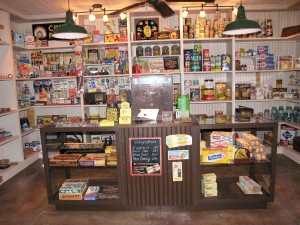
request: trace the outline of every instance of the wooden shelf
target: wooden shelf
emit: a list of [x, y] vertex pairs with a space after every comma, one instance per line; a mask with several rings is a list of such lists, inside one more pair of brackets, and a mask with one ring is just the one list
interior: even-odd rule
[[82, 47], [100, 47], [107, 46], [124, 45], [128, 45], [128, 41], [124, 41], [126, 42], [104, 42], [94, 43], [90, 43], [82, 44]]
[[31, 128], [30, 130], [22, 131], [21, 136], [23, 137], [28, 135], [36, 131], [39, 131], [39, 129], [35, 128]]
[[194, 102], [190, 102], [191, 105], [196, 104], [211, 104], [226, 103], [232, 103], [232, 100], [200, 100], [202, 101]]
[[184, 74], [221, 74], [228, 73], [232, 73], [232, 71], [230, 70], [228, 71], [203, 71], [189, 72], [184, 72]]
[[178, 44], [180, 43], [180, 39], [162, 39], [158, 40], [139, 40], [133, 41], [130, 43], [134, 46], [137, 45], [145, 44], [149, 45], [162, 44]]
[[235, 100], [235, 102], [265, 102], [280, 101], [284, 101], [287, 99], [250, 99], [248, 100]]
[[12, 114], [18, 112], [17, 110], [10, 110], [9, 112], [1, 113], [0, 112], [0, 117]]
[[28, 47], [16, 45], [13, 45], [13, 49], [16, 51], [33, 51], [50, 50], [55, 50], [68, 49], [72, 49], [74, 51], [75, 46], [60, 46], [62, 47], [57, 46], [41, 47]]
[[2, 141], [0, 142], [0, 146], [4, 145], [8, 143], [18, 139], [19, 137], [20, 136], [12, 135], [14, 136], [7, 137]]
[[2, 45], [6, 45], [6, 46], [11, 44], [7, 43], [9, 42], [1, 41], [0, 39], [0, 47]]
[[300, 103], [300, 99], [286, 99], [287, 102]]
[[237, 73], [270, 73], [277, 72], [275, 73], [282, 72], [289, 72], [296, 71], [295, 69], [292, 69], [288, 70], [259, 70], [243, 71], [239, 71], [241, 70], [234, 71]]
[[97, 78], [112, 77], [122, 77], [131, 76], [128, 74], [111, 74], [109, 75], [93, 75], [83, 76], [83, 78]]
[[217, 42], [230, 42], [234, 39], [230, 37], [225, 37], [223, 38], [201, 38], [187, 39], [183, 39], [183, 43], [185, 44], [190, 43], [208, 42], [216, 43]]
[[28, 81], [41, 80], [45, 80], [52, 79], [50, 80], [59, 79], [76, 79], [76, 76], [65, 76], [63, 77], [46, 77], [30, 78], [17, 78], [16, 81]]

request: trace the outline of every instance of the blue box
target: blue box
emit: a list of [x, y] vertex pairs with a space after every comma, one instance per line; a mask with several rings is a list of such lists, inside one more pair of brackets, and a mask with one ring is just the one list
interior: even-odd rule
[[24, 34], [15, 32], [14, 35], [14, 41], [15, 45], [25, 46], [24, 45], [25, 43]]

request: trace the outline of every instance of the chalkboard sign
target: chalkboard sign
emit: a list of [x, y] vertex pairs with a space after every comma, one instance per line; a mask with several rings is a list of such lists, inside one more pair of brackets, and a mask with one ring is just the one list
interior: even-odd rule
[[133, 137], [129, 139], [130, 164], [130, 174], [133, 176], [161, 176], [162, 172], [161, 145], [161, 137]]

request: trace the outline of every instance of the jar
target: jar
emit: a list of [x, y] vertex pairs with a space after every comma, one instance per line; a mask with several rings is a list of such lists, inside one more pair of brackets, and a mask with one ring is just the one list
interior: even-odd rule
[[283, 106], [279, 106], [278, 111], [278, 121], [280, 121], [280, 122], [285, 120], [284, 116], [285, 116], [284, 114], [284, 110]]
[[115, 122], [118, 122], [119, 117], [119, 113], [118, 104], [116, 103], [109, 103], [111, 104], [107, 104], [106, 113], [106, 118], [109, 120], [111, 120]]
[[271, 119], [273, 120], [277, 120], [278, 118], [278, 111], [276, 107], [274, 107], [276, 106], [272, 107], [271, 112]]
[[270, 119], [271, 117], [269, 109], [265, 109], [264, 112], [264, 118], [266, 119]]
[[189, 97], [185, 95], [180, 95], [179, 97], [178, 95], [177, 107], [179, 111], [188, 111], [190, 110], [190, 106]]

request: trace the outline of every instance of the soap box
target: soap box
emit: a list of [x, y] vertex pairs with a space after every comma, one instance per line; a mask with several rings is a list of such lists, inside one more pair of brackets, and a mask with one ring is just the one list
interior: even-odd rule
[[204, 189], [202, 193], [203, 193], [204, 197], [213, 197], [218, 195], [218, 190], [213, 189], [209, 190], [208, 189]]
[[202, 178], [203, 182], [207, 183], [216, 182], [216, 174], [214, 173], [209, 173], [205, 174], [202, 174]]
[[15, 32], [14, 35], [14, 41], [15, 45], [25, 46], [24, 45], [25, 43], [24, 34]]
[[217, 190], [217, 182], [204, 182], [202, 178], [201, 181], [201, 186], [202, 190], [206, 189], [207, 190]]
[[96, 200], [97, 196], [97, 193], [98, 195], [100, 189], [99, 186], [92, 186], [88, 187], [88, 188], [84, 196], [84, 200]]

